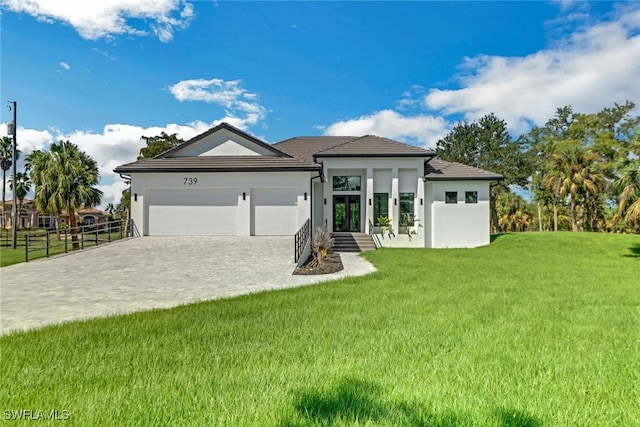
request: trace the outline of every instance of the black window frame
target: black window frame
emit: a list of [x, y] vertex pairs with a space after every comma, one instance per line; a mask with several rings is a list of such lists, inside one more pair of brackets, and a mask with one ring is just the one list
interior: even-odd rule
[[[336, 175], [338, 176], [333, 176], [332, 181], [332, 187], [333, 191], [361, 191], [362, 185], [362, 177], [358, 175]], [[352, 178], [357, 178], [357, 184], [352, 187], [350, 182]], [[340, 186], [340, 182], [338, 180], [344, 179], [344, 186]]]
[[[478, 202], [478, 192], [476, 191], [465, 191], [465, 203], [472, 204], [477, 204]], [[471, 195], [471, 199], [470, 197]]]
[[[413, 226], [415, 223], [415, 193], [411, 192], [407, 192], [405, 193], [399, 193], [399, 209], [400, 221], [402, 226]], [[409, 218], [409, 221], [404, 221], [405, 216]]]
[[[373, 203], [374, 219], [374, 225], [379, 225], [379, 218], [382, 216], [389, 218], [389, 193], [374, 193]], [[384, 212], [380, 212], [380, 207], [384, 207]]]
[[[457, 204], [458, 202], [458, 191], [445, 191], [445, 199], [444, 197], [445, 204]], [[453, 194], [454, 198], [450, 198]]]

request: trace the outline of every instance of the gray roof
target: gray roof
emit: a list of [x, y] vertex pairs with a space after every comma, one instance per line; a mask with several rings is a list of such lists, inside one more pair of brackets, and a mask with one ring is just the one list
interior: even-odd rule
[[425, 181], [440, 181], [463, 180], [485, 180], [498, 181], [503, 179], [502, 175], [474, 167], [455, 162], [450, 162], [442, 160], [438, 158], [434, 158], [425, 163]]
[[362, 137], [348, 136], [334, 136], [300, 137], [289, 139], [273, 145], [278, 149], [295, 156], [301, 156], [314, 161], [318, 158], [327, 157], [431, 157], [435, 155], [433, 152], [385, 138], [372, 135], [367, 135]]
[[267, 171], [320, 171], [322, 166], [306, 161], [301, 158], [266, 156], [199, 156], [197, 157], [174, 157], [146, 159], [122, 165], [113, 170], [117, 173], [148, 172], [179, 172], [183, 171], [202, 172]]
[[[317, 161], [322, 158], [335, 157], [420, 157], [428, 159], [425, 163], [425, 181], [450, 180], [502, 180], [503, 176], [488, 171], [454, 162], [447, 162], [434, 157], [434, 152], [381, 137], [370, 135], [360, 137], [350, 136], [324, 136], [296, 137], [270, 145], [226, 123], [223, 123], [152, 159], [144, 159], [119, 166], [113, 170], [117, 173], [150, 172], [224, 172], [245, 171], [249, 172], [288, 171], [322, 171], [322, 166]], [[208, 156], [172, 157], [174, 153], [214, 133], [221, 129], [226, 129], [270, 150], [275, 155], [263, 156]]]

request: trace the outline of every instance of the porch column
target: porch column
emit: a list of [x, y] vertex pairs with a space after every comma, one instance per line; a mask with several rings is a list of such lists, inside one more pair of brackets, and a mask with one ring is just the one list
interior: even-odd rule
[[373, 232], [369, 228], [370, 225], [369, 222], [374, 222], [373, 213], [373, 196], [374, 198], [373, 167], [367, 167], [366, 174], [366, 199], [362, 202], [365, 203], [365, 224], [364, 228], [365, 232]]
[[323, 207], [323, 216], [324, 220], [323, 225], [326, 226], [328, 231], [333, 232], [333, 223], [332, 200], [333, 196], [331, 178], [326, 168], [324, 172], [326, 178], [323, 184], [323, 201], [322, 199]]
[[414, 228], [417, 231], [422, 227], [424, 231], [426, 227], [426, 223], [425, 208], [426, 204], [424, 190], [424, 185], [423, 177], [418, 174], [417, 183], [417, 187], [416, 198], [414, 201], [414, 215], [419, 221], [415, 223]]
[[391, 206], [390, 213], [392, 229], [394, 233], [399, 234], [399, 202], [400, 204], [399, 195], [399, 175], [398, 168], [394, 167], [392, 170], [392, 183]]

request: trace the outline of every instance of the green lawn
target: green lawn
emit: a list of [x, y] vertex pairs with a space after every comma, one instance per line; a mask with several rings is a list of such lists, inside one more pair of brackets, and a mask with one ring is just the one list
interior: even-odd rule
[[0, 410], [69, 411], [67, 425], [121, 425], [332, 426], [640, 426], [640, 236], [585, 233], [529, 233], [498, 236], [491, 246], [472, 250], [445, 250], [385, 249], [365, 254], [380, 270], [366, 277], [118, 317], [69, 324], [1, 337]]
[[[11, 235], [7, 236], [3, 231], [0, 247], [0, 267], [3, 267], [19, 263], [25, 262], [25, 235], [28, 234], [33, 238], [30, 244], [29, 260], [46, 257], [46, 232], [37, 230], [28, 232], [22, 231], [18, 232], [17, 246], [16, 250], [11, 248]], [[49, 255], [51, 256], [63, 253], [65, 252], [64, 238], [58, 240], [55, 234], [50, 234], [50, 242]], [[105, 232], [98, 233], [98, 244], [102, 244], [111, 241], [120, 239], [120, 233], [113, 232], [109, 235]], [[96, 235], [88, 232], [84, 237], [84, 248], [96, 246]], [[67, 247], [68, 252], [72, 250], [72, 244], [69, 236]], [[34, 236], [39, 236], [36, 241]]]

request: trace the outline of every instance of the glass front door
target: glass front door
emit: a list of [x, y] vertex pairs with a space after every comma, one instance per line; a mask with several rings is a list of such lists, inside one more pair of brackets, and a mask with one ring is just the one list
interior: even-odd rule
[[333, 231], [340, 232], [360, 232], [360, 196], [356, 195], [342, 196], [334, 195], [333, 202]]

